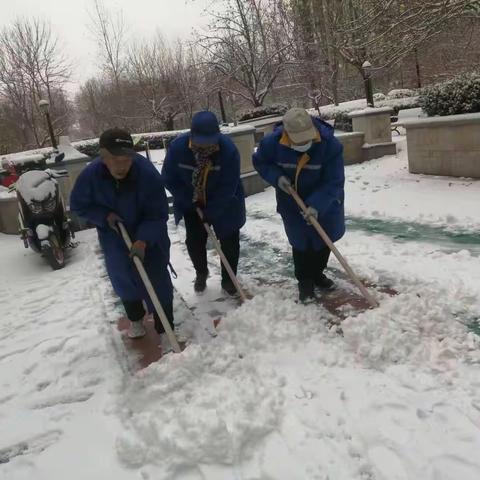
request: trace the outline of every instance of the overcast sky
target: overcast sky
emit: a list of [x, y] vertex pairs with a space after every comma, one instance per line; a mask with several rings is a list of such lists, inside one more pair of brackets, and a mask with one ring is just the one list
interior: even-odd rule
[[[70, 91], [76, 90], [79, 84], [95, 73], [98, 66], [95, 44], [86, 26], [89, 21], [88, 11], [92, 10], [93, 0], [0, 0], [0, 29], [19, 16], [36, 16], [50, 21], [54, 31], [61, 40], [64, 51], [70, 58], [74, 67]], [[209, 0], [102, 0], [106, 7], [110, 9], [121, 9], [129, 29], [130, 36], [136, 38], [149, 37], [158, 29], [169, 39], [189, 37], [192, 28], [206, 24], [207, 20], [202, 13]]]

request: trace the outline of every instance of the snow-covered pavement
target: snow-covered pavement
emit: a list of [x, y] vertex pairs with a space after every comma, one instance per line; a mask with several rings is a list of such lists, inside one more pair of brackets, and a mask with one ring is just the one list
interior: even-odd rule
[[[480, 476], [480, 339], [473, 331], [480, 309], [480, 250], [472, 228], [480, 223], [475, 204], [479, 197], [480, 182], [419, 177], [407, 174], [405, 154], [347, 168], [347, 211], [352, 228], [338, 246], [362, 278], [395, 287], [399, 296], [382, 295], [380, 308], [346, 318], [342, 337], [325, 326], [330, 315], [319, 306], [297, 306], [288, 244], [275, 211], [272, 189], [248, 199], [249, 218], [242, 234], [241, 275], [255, 298], [236, 310], [232, 301], [221, 302], [216, 257], [211, 253], [213, 275], [206, 296], [197, 297], [191, 293], [193, 275], [183, 246], [184, 228], [171, 226], [173, 263], [180, 275], [174, 284], [203, 321], [207, 321], [211, 300], [223, 318], [217, 339], [199, 338], [180, 355], [170, 355], [134, 376], [129, 372], [114, 323], [121, 310], [109, 287], [94, 232], [83, 232], [65, 270], [52, 273], [37, 255], [24, 250], [19, 239], [0, 235], [0, 479], [68, 479], [303, 480], [373, 480], [448, 479], [477, 480]], [[281, 288], [264, 284], [266, 280], [284, 278]], [[415, 237], [427, 227], [432, 235], [426, 240]], [[436, 243], [434, 232], [441, 232], [445, 241]]]

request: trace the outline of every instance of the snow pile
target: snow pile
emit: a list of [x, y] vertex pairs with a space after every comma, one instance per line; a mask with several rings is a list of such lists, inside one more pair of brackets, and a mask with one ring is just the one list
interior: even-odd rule
[[[119, 458], [131, 467], [149, 463], [158, 464], [172, 473], [199, 463], [229, 465], [249, 459], [267, 435], [280, 428], [283, 411], [282, 376], [270, 367], [266, 368], [262, 359], [284, 349], [289, 343], [297, 349], [303, 340], [314, 334], [327, 335], [315, 308], [305, 309], [288, 300], [279, 300], [277, 295], [271, 293], [256, 298], [223, 319], [219, 338], [205, 346], [192, 345], [181, 356], [169, 355], [159, 364], [150, 366], [127, 390], [122, 414], [129, 428], [117, 443]], [[143, 406], [139, 412], [134, 406], [139, 404]]]
[[383, 297], [380, 308], [346, 319], [342, 324], [345, 340], [351, 350], [370, 367], [382, 369], [387, 365], [396, 364], [412, 364], [424, 368], [430, 368], [434, 370], [450, 372], [464, 362], [480, 364], [480, 338], [468, 331], [462, 323], [455, 319], [455, 315], [467, 302], [472, 303], [472, 295], [457, 291], [453, 295], [448, 292], [439, 292], [437, 286], [423, 283], [407, 288], [403, 287], [400, 296], [391, 298]]

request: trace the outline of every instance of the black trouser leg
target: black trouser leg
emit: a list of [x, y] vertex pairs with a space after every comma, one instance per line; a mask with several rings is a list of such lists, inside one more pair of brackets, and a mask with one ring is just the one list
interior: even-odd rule
[[197, 273], [205, 274], [208, 273], [207, 254], [206, 248], [207, 238], [207, 233], [195, 209], [184, 213], [184, 218], [186, 229], [186, 244], [188, 252], [194, 267]]
[[313, 253], [315, 258], [314, 263], [315, 267], [314, 278], [316, 280], [322, 277], [324, 271], [328, 264], [329, 259], [331, 251], [327, 246], [321, 250]]
[[136, 300], [132, 301], [122, 300], [126, 313], [128, 319], [132, 322], [139, 321], [143, 319], [145, 315], [145, 311], [141, 300]]
[[[122, 300], [128, 319], [132, 322], [141, 321], [144, 317], [146, 313], [143, 306], [143, 302], [140, 300], [134, 301], [130, 301]], [[162, 307], [165, 313], [170, 325], [173, 330], [174, 326], [173, 306], [171, 302], [167, 304], [162, 304]], [[164, 328], [157, 313], [155, 311], [154, 315], [155, 329], [159, 334], [164, 333]]]
[[[236, 232], [227, 238], [220, 239], [221, 246], [222, 250], [236, 276], [238, 264], [240, 249], [240, 233], [238, 229]], [[230, 277], [222, 262], [222, 282], [230, 281]]]
[[315, 270], [315, 253], [313, 250], [309, 249], [302, 251], [292, 248], [295, 271], [295, 276], [299, 282], [303, 283], [306, 282], [313, 282], [314, 278]]
[[[162, 304], [162, 306], [171, 328], [172, 328], [173, 331], [174, 326], [173, 307], [172, 303], [167, 303], [169, 304]], [[154, 315], [155, 329], [157, 333], [161, 334], [165, 332], [165, 330], [163, 326], [157, 313], [155, 311]]]

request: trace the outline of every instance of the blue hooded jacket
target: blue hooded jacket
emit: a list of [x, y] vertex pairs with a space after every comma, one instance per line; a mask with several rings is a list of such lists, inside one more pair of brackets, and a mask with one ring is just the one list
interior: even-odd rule
[[106, 218], [110, 212], [115, 212], [120, 216], [132, 240], [144, 240], [147, 244], [144, 265], [161, 303], [173, 301], [173, 289], [168, 269], [170, 242], [167, 229], [168, 205], [165, 190], [160, 174], [151, 162], [137, 154], [134, 158], [131, 168], [125, 180], [116, 181], [101, 160], [97, 158], [84, 169], [79, 176], [71, 193], [70, 204], [71, 210], [97, 227], [98, 235], [104, 254], [108, 273], [115, 291], [122, 300], [145, 300], [149, 307], [149, 312], [153, 312], [153, 306], [137, 272], [129, 256], [129, 252], [121, 237], [108, 226]]
[[[208, 175], [206, 186], [206, 205], [204, 212], [207, 218], [211, 220], [216, 233], [219, 238], [227, 238], [244, 225], [246, 219], [244, 190], [240, 177], [240, 158], [239, 153], [235, 145], [227, 136], [222, 134], [219, 141], [220, 150], [211, 156], [213, 164], [212, 168]], [[195, 209], [193, 202], [194, 189], [192, 183], [192, 176], [196, 166], [194, 154], [190, 147], [190, 133], [186, 133], [174, 140], [169, 147], [162, 169], [162, 177], [166, 187], [173, 194], [175, 220], [178, 225], [185, 212]]]
[[[279, 126], [274, 132], [263, 139], [253, 157], [254, 166], [264, 180], [276, 188], [277, 210], [282, 217], [289, 241], [294, 248], [304, 251], [310, 248], [321, 250], [325, 245], [314, 228], [306, 223], [300, 212], [300, 209], [292, 197], [278, 188], [278, 180], [280, 176], [287, 176], [305, 203], [318, 211], [318, 220], [333, 242], [338, 240], [345, 234], [344, 201], [344, 185], [345, 179], [343, 153], [343, 146], [334, 136], [333, 128], [325, 122], [314, 118], [314, 124], [320, 135], [320, 139], [313, 144], [306, 154], [300, 153], [290, 148], [288, 136], [284, 131], [283, 126]], [[299, 167], [300, 162], [304, 167]]]

